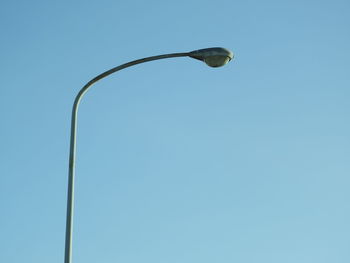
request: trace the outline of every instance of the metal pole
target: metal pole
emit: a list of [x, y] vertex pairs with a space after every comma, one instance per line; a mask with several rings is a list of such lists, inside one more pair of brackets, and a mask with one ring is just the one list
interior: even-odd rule
[[77, 119], [78, 106], [82, 97], [93, 84], [103, 78], [113, 73], [128, 67], [138, 64], [151, 61], [156, 60], [175, 57], [182, 57], [189, 56], [191, 53], [174, 53], [172, 54], [168, 54], [156, 56], [149, 57], [129, 62], [116, 67], [109, 70], [99, 75], [93, 79], [88, 82], [79, 92], [76, 97], [73, 105], [71, 121], [70, 149], [69, 162], [68, 192], [67, 197], [67, 206], [66, 223], [65, 246], [65, 256], [64, 263], [72, 263], [72, 239], [73, 223], [74, 201], [74, 190], [75, 168], [76, 141]]

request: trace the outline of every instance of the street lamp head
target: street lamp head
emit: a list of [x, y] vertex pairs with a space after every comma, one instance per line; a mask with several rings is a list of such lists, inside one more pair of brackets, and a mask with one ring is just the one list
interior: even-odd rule
[[230, 50], [224, 48], [216, 47], [214, 48], [210, 48], [197, 50], [190, 52], [189, 53], [189, 57], [191, 57], [202, 61], [206, 63], [208, 66], [213, 67], [220, 67], [226, 64], [232, 59], [234, 55], [233, 54]]

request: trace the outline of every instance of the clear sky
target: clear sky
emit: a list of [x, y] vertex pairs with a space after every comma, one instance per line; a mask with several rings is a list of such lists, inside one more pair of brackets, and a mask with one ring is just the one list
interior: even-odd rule
[[105, 0], [93, 1], [2, 0], [0, 6], [0, 61], [1, 73], [0, 106], [1, 127], [0, 132], [0, 263], [63, 263], [70, 122], [71, 107], [76, 94], [87, 81], [108, 69], [131, 60], [154, 55], [218, 46], [229, 48], [235, 53], [235, 59], [223, 68], [212, 69], [199, 61], [186, 58], [177, 58], [148, 63], [124, 70], [99, 82], [86, 94], [80, 106], [78, 128], [73, 263], [108, 262], [139, 263], [282, 263], [350, 263], [350, 77], [350, 2], [345, 0], [234, 1], [230, 0], [122, 1]]

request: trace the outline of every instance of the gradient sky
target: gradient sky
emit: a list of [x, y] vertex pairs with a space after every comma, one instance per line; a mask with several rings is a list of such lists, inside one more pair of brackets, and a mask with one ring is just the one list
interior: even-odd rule
[[350, 2], [338, 0], [238, 1], [209, 0], [145, 1], [66, 1], [16, 1], [2, 0], [0, 6], [0, 26], [1, 32], [0, 147], [0, 262], [13, 263], [63, 263], [70, 122], [70, 112], [75, 95], [87, 81], [106, 70], [128, 61], [148, 56], [218, 46], [229, 48], [235, 53], [235, 59], [223, 68], [212, 69], [199, 61], [186, 58], [177, 58], [148, 63], [124, 70], [99, 82], [86, 94], [80, 106], [78, 127], [73, 262], [174, 263], [296, 263], [350, 263], [350, 77]]

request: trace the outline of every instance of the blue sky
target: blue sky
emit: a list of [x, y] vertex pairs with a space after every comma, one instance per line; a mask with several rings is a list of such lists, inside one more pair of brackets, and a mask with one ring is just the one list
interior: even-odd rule
[[203, 263], [222, 262], [258, 263], [290, 262], [307, 263], [350, 262], [350, 177], [349, 66], [350, 56], [350, 5], [348, 1], [181, 1], [5, 1], [0, 6], [1, 51], [0, 128], [0, 205], [1, 209], [0, 262], [63, 262], [70, 121], [71, 108], [75, 95], [88, 80], [108, 69], [128, 61], [148, 56], [218, 46], [229, 48], [235, 53], [235, 59], [223, 68], [213, 69], [198, 61], [186, 57], [152, 62], [124, 70], [97, 83], [84, 97], [80, 107], [78, 128], [73, 262], [133, 262]]

